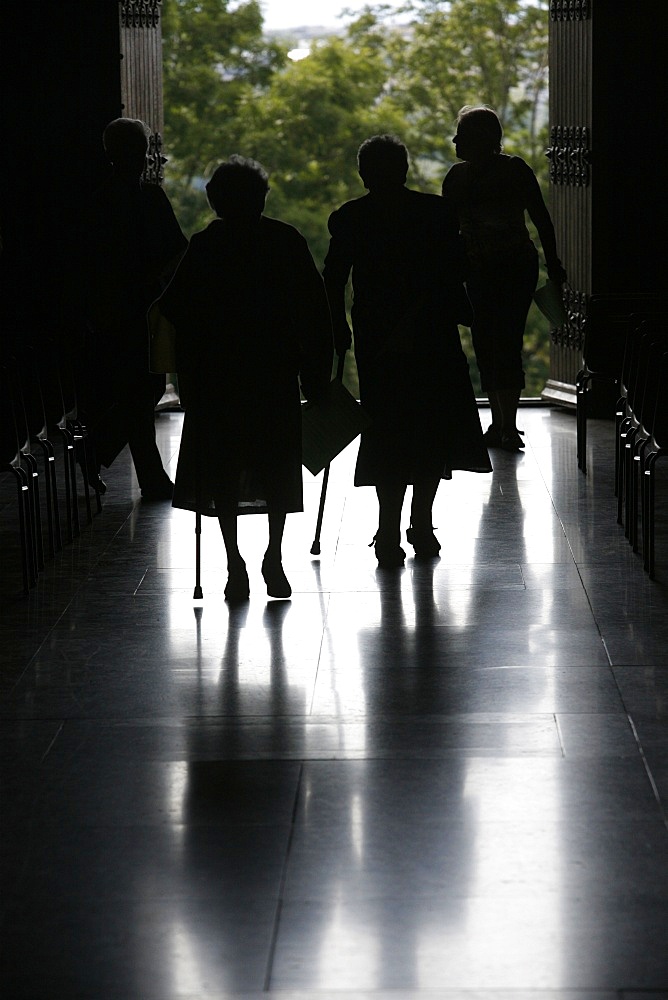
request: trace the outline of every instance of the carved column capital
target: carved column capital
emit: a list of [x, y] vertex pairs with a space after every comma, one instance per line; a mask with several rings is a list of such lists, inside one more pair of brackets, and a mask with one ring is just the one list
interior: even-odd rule
[[163, 0], [120, 0], [120, 6], [121, 26], [132, 28], [157, 28], [160, 20], [160, 6]]
[[550, 5], [550, 19], [553, 21], [582, 21], [591, 18], [591, 0], [551, 0]]

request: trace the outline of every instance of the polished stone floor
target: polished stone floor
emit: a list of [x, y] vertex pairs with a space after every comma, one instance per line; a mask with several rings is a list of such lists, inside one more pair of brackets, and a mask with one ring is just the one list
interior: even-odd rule
[[[305, 472], [306, 513], [288, 517], [284, 560], [294, 591], [291, 601], [268, 601], [259, 570], [267, 530], [264, 517], [244, 517], [239, 528], [251, 575], [251, 602], [239, 610], [225, 605], [222, 545], [216, 522], [204, 522], [202, 602], [194, 602], [194, 517], [164, 504], [142, 504], [126, 452], [108, 473], [103, 513], [47, 567], [29, 598], [17, 598], [9, 494], [1, 511], [5, 592], [0, 617], [1, 665], [2, 998], [39, 1000], [256, 1000], [266, 992], [290, 1000], [423, 1000], [643, 1000], [668, 997], [668, 545], [660, 538], [657, 580], [651, 583], [616, 522], [612, 467], [613, 424], [589, 422], [590, 475], [576, 471], [574, 414], [536, 407], [521, 413], [527, 446], [522, 456], [493, 452], [493, 475], [458, 474], [439, 489], [434, 518], [443, 547], [440, 560], [379, 573], [369, 543], [376, 527], [374, 492], [352, 488], [353, 446], [332, 467], [319, 560], [310, 555], [321, 479]], [[156, 420], [164, 459], [175, 469], [182, 417], [164, 412]]]

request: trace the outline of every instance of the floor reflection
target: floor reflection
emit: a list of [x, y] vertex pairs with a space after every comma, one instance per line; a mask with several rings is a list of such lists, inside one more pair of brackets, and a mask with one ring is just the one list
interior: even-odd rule
[[[262, 996], [416, 1000], [429, 996], [489, 1000], [614, 1000], [663, 995], [668, 979], [665, 927], [668, 920], [667, 748], [666, 739], [668, 603], [662, 579], [650, 582], [617, 526], [608, 423], [590, 420], [591, 474], [576, 473], [574, 420], [568, 412], [524, 410], [525, 455], [494, 454], [492, 476], [456, 475], [440, 488], [433, 511], [442, 557], [426, 563], [409, 556], [397, 573], [379, 572], [369, 545], [378, 512], [373, 491], [353, 490], [354, 446], [332, 468], [319, 559], [309, 555], [320, 493], [320, 478], [305, 479], [306, 513], [288, 518], [285, 562], [294, 593], [290, 602], [269, 601], [259, 568], [267, 535], [257, 518], [242, 519], [241, 542], [251, 578], [251, 599], [238, 609], [224, 603], [225, 556], [216, 522], [204, 525], [203, 601], [193, 603], [195, 519], [183, 512], [141, 505], [127, 455], [110, 469], [102, 514], [81, 541], [55, 560], [28, 601], [0, 601], [2, 720], [0, 729], [2, 996], [19, 999], [93, 997], [103, 1000], [258, 1000]], [[156, 421], [166, 461], [174, 461], [181, 416]]]

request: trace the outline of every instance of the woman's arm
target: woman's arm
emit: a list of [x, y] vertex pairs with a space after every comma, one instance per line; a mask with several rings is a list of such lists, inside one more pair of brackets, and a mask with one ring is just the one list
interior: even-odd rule
[[566, 272], [562, 265], [557, 253], [556, 238], [553, 223], [535, 175], [528, 165], [524, 164], [526, 171], [525, 179], [526, 193], [526, 209], [538, 232], [546, 263], [549, 279], [559, 284], [563, 284], [567, 277]]
[[336, 352], [340, 358], [350, 348], [352, 341], [352, 333], [347, 319], [346, 304], [346, 289], [352, 267], [352, 255], [347, 248], [347, 243], [342, 232], [339, 213], [335, 211], [330, 217], [328, 224], [331, 239], [323, 271], [323, 278], [329, 304]]
[[326, 389], [331, 378], [333, 345], [330, 312], [324, 285], [305, 239], [299, 235], [294, 251], [290, 256], [291, 264], [297, 285], [293, 296], [297, 319], [299, 348], [300, 381], [303, 393], [307, 400], [317, 399]]

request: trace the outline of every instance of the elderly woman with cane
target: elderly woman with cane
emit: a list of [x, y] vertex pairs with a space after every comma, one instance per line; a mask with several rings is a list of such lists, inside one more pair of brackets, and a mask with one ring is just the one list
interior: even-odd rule
[[245, 601], [249, 595], [248, 573], [237, 543], [237, 514], [249, 512], [268, 512], [269, 540], [261, 568], [269, 596], [288, 599], [292, 591], [282, 565], [282, 542], [286, 513], [302, 510], [300, 381], [305, 398], [315, 399], [326, 389], [331, 375], [332, 347], [331, 323], [323, 283], [303, 237], [295, 228], [262, 214], [269, 188], [267, 174], [257, 162], [234, 155], [216, 169], [207, 186], [207, 195], [217, 217], [205, 230], [194, 235], [174, 278], [158, 302], [160, 312], [176, 329], [176, 361], [185, 416], [172, 505], [218, 518], [226, 550], [229, 575], [224, 595], [229, 602]]

